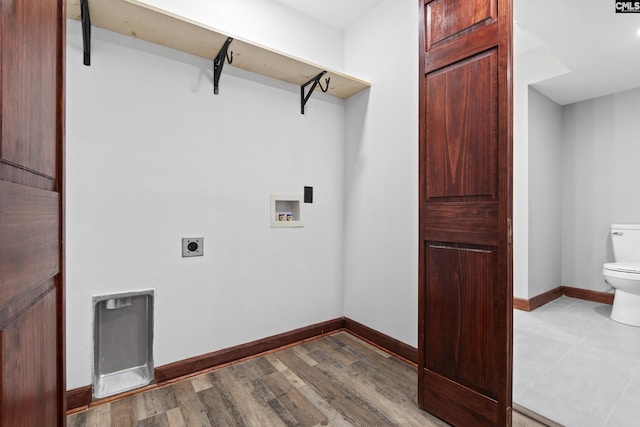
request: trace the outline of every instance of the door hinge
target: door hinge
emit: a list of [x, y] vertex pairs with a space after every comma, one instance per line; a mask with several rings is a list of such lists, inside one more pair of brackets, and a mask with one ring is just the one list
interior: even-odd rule
[[508, 243], [511, 244], [513, 240], [513, 232], [512, 219], [510, 218], [507, 219], [507, 224], [508, 228], [507, 235]]
[[506, 411], [506, 424], [505, 422], [506, 427], [511, 427], [512, 425], [512, 408], [510, 407], [508, 407]]

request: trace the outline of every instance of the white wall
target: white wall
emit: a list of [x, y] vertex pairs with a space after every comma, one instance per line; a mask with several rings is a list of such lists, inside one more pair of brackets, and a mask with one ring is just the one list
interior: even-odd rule
[[[300, 115], [298, 87], [225, 66], [219, 96], [213, 96], [210, 61], [94, 28], [91, 67], [82, 66], [82, 42], [80, 24], [69, 20], [67, 47], [67, 200], [66, 212], [67, 278], [67, 385], [70, 389], [91, 384], [92, 348], [92, 299], [94, 295], [151, 288], [156, 290], [154, 355], [157, 366], [286, 331], [343, 315], [343, 239], [345, 112], [344, 101], [318, 93], [308, 102], [306, 115]], [[272, 38], [323, 40], [309, 48], [309, 57], [339, 65], [342, 59], [342, 38], [321, 36], [335, 33], [332, 29], [322, 32], [315, 21], [301, 22], [302, 16], [288, 16], [277, 7], [278, 25], [274, 26], [265, 1], [225, 2], [224, 17], [230, 21], [227, 31], [241, 33], [246, 27], [232, 28], [233, 18], [261, 17], [252, 27], [252, 37], [262, 33]], [[271, 229], [269, 223], [269, 193], [302, 194], [304, 185], [314, 186], [314, 204], [304, 206], [304, 229]], [[205, 236], [204, 258], [181, 258], [181, 237]], [[215, 18], [212, 5], [197, 17]], [[292, 22], [302, 31], [294, 37], [288, 32]], [[247, 14], [247, 6], [260, 7], [259, 13]]]
[[[298, 88], [225, 66], [219, 96], [212, 95], [211, 62], [94, 28], [92, 67], [81, 66], [82, 44], [79, 23], [68, 21], [67, 116], [67, 325], [68, 389], [91, 384], [91, 295], [153, 287], [157, 291], [155, 354], [157, 366], [343, 315], [416, 347], [417, 343], [418, 185], [418, 6], [414, 0], [386, 0], [347, 30], [343, 34], [272, 2], [253, 0], [184, 1], [153, 0], [153, 4], [235, 35], [340, 70], [372, 82], [372, 88], [344, 101], [314, 93], [304, 116], [299, 115]], [[528, 146], [528, 83], [564, 68], [551, 60], [550, 71], [516, 59], [514, 136], [514, 295], [528, 298], [529, 215]], [[314, 185], [314, 204], [305, 206], [305, 229], [269, 229], [268, 216], [269, 192], [300, 193], [304, 185]], [[180, 238], [184, 236], [205, 236], [205, 257], [180, 259]], [[144, 251], [131, 253], [129, 242], [143, 242]]]
[[[607, 96], [561, 107], [561, 122], [558, 126], [558, 106], [528, 86], [536, 87], [536, 83], [565, 72], [566, 68], [553, 57], [546, 48], [538, 48], [516, 56], [514, 66], [514, 297], [530, 298], [561, 285], [599, 291], [611, 291], [601, 278], [602, 263], [613, 259], [607, 230], [612, 222], [640, 222], [640, 201], [626, 195], [638, 193], [640, 180], [634, 162], [638, 154], [638, 132], [634, 124], [640, 110], [640, 89]], [[558, 141], [557, 126], [563, 130]], [[558, 262], [561, 270], [558, 281]]]
[[343, 32], [312, 19], [276, 1], [265, 0], [145, 0], [146, 3], [221, 31], [230, 36], [253, 42], [321, 65], [325, 67], [339, 71], [344, 68]]
[[514, 111], [513, 126], [514, 130], [513, 153], [513, 225], [514, 229], [513, 244], [514, 296], [527, 299], [536, 295], [529, 292], [529, 191], [529, 136], [528, 132], [529, 120], [528, 92], [530, 84], [564, 73], [568, 70], [554, 58], [547, 48], [542, 47], [524, 52], [516, 56], [514, 60]]
[[609, 228], [611, 223], [640, 223], [640, 169], [637, 164], [640, 157], [638, 118], [640, 114], [640, 88], [569, 105], [564, 107], [564, 129], [562, 187], [563, 198], [562, 281], [564, 285], [605, 292], [608, 287], [602, 279], [602, 263], [613, 260], [609, 235]]
[[530, 87], [528, 93], [528, 111], [529, 115], [528, 138], [528, 153], [529, 163], [528, 188], [529, 205], [528, 219], [528, 293], [530, 297], [538, 295], [560, 286], [562, 282], [561, 275], [562, 218], [561, 176], [562, 164], [561, 159], [563, 126], [562, 107], [534, 89]]
[[371, 91], [354, 96], [347, 101], [346, 112], [347, 138], [345, 199], [345, 315], [413, 346], [417, 345], [418, 192], [418, 3], [413, 0], [386, 0], [347, 30], [345, 34], [345, 72], [360, 76], [372, 83]]

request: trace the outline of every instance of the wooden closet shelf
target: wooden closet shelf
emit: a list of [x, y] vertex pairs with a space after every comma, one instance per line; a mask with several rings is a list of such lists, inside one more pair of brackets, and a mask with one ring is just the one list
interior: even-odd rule
[[[301, 86], [324, 70], [328, 71], [323, 78], [331, 77], [328, 94], [345, 99], [369, 87], [369, 83], [339, 72], [334, 71], [266, 47], [225, 34], [204, 25], [140, 2], [135, 0], [89, 0], [91, 24], [95, 26], [213, 60], [229, 36], [235, 38], [228, 49], [234, 53], [232, 66]], [[67, 5], [67, 17], [76, 20], [81, 20], [80, 0], [68, 0]]]

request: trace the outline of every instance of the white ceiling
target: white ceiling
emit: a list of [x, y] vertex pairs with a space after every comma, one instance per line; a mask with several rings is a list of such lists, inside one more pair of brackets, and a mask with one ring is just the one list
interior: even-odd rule
[[536, 39], [554, 55], [570, 72], [544, 81], [533, 84], [536, 89], [562, 105], [634, 88], [640, 87], [640, 14], [615, 14], [614, 0], [514, 0], [514, 18], [517, 22], [515, 30], [516, 54], [522, 37], [529, 43]]
[[[537, 47], [545, 47], [571, 72], [532, 85], [538, 90], [562, 105], [596, 97], [640, 86], [640, 14], [615, 14], [614, 0], [514, 0], [514, 18], [517, 22], [514, 32], [516, 54]], [[384, 0], [275, 0], [329, 25], [343, 30]]]
[[344, 30], [373, 8], [384, 0], [274, 0], [276, 1], [297, 10], [322, 22], [338, 29]]

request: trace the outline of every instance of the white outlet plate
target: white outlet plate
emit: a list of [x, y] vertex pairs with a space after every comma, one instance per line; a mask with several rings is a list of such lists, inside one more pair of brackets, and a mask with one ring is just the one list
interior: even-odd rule
[[203, 256], [204, 242], [204, 237], [198, 237], [196, 238], [182, 238], [182, 257], [188, 257]]

